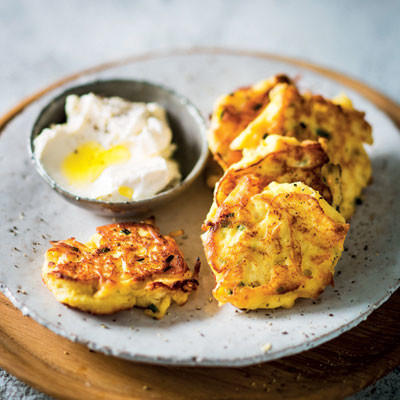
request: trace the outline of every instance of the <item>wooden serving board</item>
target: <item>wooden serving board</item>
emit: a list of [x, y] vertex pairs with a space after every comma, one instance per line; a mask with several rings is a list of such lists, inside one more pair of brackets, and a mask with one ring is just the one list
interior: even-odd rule
[[[214, 368], [168, 367], [139, 364], [93, 352], [84, 347], [58, 336], [29, 318], [22, 315], [4, 296], [0, 294], [0, 365], [14, 375], [45, 393], [61, 399], [184, 399], [189, 397], [193, 399], [339, 399], [352, 394], [380, 378], [400, 363], [400, 291], [397, 291], [363, 323], [335, 339], [312, 350], [276, 361], [244, 368]], [[259, 57], [289, 62], [319, 72], [356, 90], [384, 111], [400, 126], [400, 107], [383, 95], [357, 81], [332, 71], [304, 62], [262, 53], [231, 51], [220, 49], [193, 49], [189, 53], [221, 53]], [[24, 100], [0, 119], [0, 130], [25, 107], [52, 89], [89, 72], [104, 70], [109, 67], [155, 57], [160, 54], [149, 54], [102, 65], [63, 79]]]

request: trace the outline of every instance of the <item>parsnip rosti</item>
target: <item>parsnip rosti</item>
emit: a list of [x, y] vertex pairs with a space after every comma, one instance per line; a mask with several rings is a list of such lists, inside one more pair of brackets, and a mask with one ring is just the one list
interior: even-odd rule
[[216, 278], [216, 286], [213, 293], [220, 304], [230, 303], [239, 308], [246, 309], [291, 307], [297, 298], [316, 298], [333, 280], [334, 268], [342, 253], [344, 240], [349, 227], [342, 216], [324, 200], [320, 194], [301, 182], [286, 184], [272, 182], [260, 193], [255, 193], [247, 175], [233, 190], [218, 208], [214, 216], [203, 228], [207, 230], [202, 237], [207, 260]]
[[269, 102], [269, 93], [271, 89], [279, 83], [285, 82], [290, 83], [290, 79], [284, 75], [278, 75], [266, 80], [259, 82], [252, 86], [240, 88], [233, 92], [218, 99], [214, 107], [211, 119], [211, 125], [208, 134], [209, 147], [216, 161], [225, 169], [234, 163], [240, 160], [242, 156], [242, 152], [237, 150], [232, 150], [230, 147], [231, 142], [245, 129], [247, 125], [257, 117]]
[[228, 168], [216, 187], [214, 196], [214, 200], [217, 206], [221, 204], [229, 194], [244, 177], [252, 175], [254, 177], [253, 181], [257, 186], [260, 193], [270, 182], [287, 183], [300, 181], [316, 190], [336, 209], [341, 202], [340, 168], [329, 163], [329, 159], [319, 143], [312, 141], [306, 141], [300, 142], [295, 138], [271, 135], [264, 139], [256, 149], [245, 151], [242, 160]]
[[343, 97], [333, 101], [327, 100], [321, 96], [308, 93], [301, 95], [296, 87], [292, 84], [280, 83], [269, 92], [270, 102], [263, 110], [241, 133], [231, 144], [231, 150], [255, 149], [266, 134], [274, 134], [286, 136], [293, 136], [300, 140], [312, 140], [319, 141], [326, 152], [331, 164], [339, 165], [341, 169], [342, 193], [343, 198], [339, 208], [342, 215], [348, 220], [354, 212], [355, 203], [362, 190], [369, 182], [371, 178], [371, 167], [369, 158], [364, 148], [364, 143], [372, 144], [372, 128], [364, 119], [365, 114], [352, 108], [351, 102]]
[[193, 274], [189, 269], [174, 239], [160, 234], [157, 228], [150, 224], [142, 223], [117, 223], [96, 228], [97, 232], [88, 243], [83, 244], [72, 238], [66, 240], [51, 242], [53, 246], [46, 252], [42, 275], [44, 282], [60, 302], [75, 308], [95, 314], [109, 314], [136, 306], [146, 308], [145, 313], [158, 319], [163, 317], [172, 302], [182, 305], [186, 302], [191, 291], [195, 290], [198, 285], [197, 276], [200, 265], [198, 261]]

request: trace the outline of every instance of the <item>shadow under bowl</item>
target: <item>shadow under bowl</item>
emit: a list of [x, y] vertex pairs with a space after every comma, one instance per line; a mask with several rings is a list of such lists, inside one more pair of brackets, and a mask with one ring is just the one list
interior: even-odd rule
[[[186, 98], [163, 86], [144, 81], [114, 79], [110, 80], [97, 81], [70, 88], [54, 99], [42, 110], [35, 122], [31, 133], [29, 147], [32, 159], [39, 174], [56, 192], [72, 203], [101, 215], [112, 216], [139, 216], [147, 213], [173, 199], [187, 189], [200, 174], [206, 163], [208, 155], [208, 148], [206, 136], [206, 125], [204, 119], [197, 108]], [[34, 154], [34, 139], [46, 128], [53, 124], [58, 124], [66, 122], [65, 105], [66, 97], [71, 94], [81, 95], [91, 93], [106, 97], [117, 96], [133, 102], [156, 102], [166, 109], [168, 121], [173, 134], [172, 142], [178, 145], [173, 157], [179, 164], [182, 179], [178, 184], [151, 197], [142, 200], [117, 202], [106, 201], [77, 196], [61, 187], [47, 172], [44, 167]]]

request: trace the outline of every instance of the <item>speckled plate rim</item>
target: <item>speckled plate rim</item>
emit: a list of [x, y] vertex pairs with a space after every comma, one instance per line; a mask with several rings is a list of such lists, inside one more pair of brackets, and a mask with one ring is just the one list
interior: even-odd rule
[[[278, 61], [311, 70], [325, 79], [329, 79], [353, 89], [372, 103], [374, 107], [382, 110], [392, 120], [393, 126], [397, 131], [396, 124], [400, 127], [400, 106], [382, 94], [354, 79], [346, 77], [337, 72], [302, 61], [286, 57], [266, 53], [225, 49], [207, 48], [198, 48], [187, 50], [173, 50], [168, 52], [150, 53], [138, 56], [130, 57], [117, 61], [100, 65], [67, 77], [34, 94], [21, 102], [2, 117], [0, 117], [0, 131], [20, 112], [27, 106], [47, 93], [82, 76], [138, 61], [142, 61], [177, 55], [208, 54], [220, 54], [253, 57]], [[23, 314], [29, 316], [39, 323], [57, 334], [70, 340], [87, 346], [92, 350], [138, 362], [154, 364], [177, 366], [232, 367], [247, 366], [277, 359], [311, 349], [334, 338], [356, 326], [367, 318], [372, 312], [386, 301], [400, 286], [400, 282], [387, 288], [387, 292], [365, 312], [361, 314], [356, 318], [323, 335], [309, 341], [304, 345], [289, 346], [280, 352], [266, 353], [260, 356], [243, 357], [232, 360], [203, 358], [199, 360], [191, 358], [182, 358], [178, 360], [160, 357], [156, 358], [136, 353], [134, 357], [124, 352], [115, 352], [102, 347], [98, 347], [95, 343], [82, 340], [40, 317], [37, 313], [29, 309], [13, 295], [11, 291], [0, 281], [0, 289]]]
[[94, 342], [82, 340], [60, 328], [56, 325], [45, 320], [35, 312], [24, 306], [22, 302], [18, 301], [9, 289], [5, 285], [0, 282], [0, 289], [11, 302], [16, 307], [21, 311], [23, 315], [30, 317], [43, 326], [49, 329], [55, 333], [75, 343], [78, 343], [86, 346], [90, 349], [108, 355], [125, 359], [136, 362], [150, 364], [155, 364], [168, 366], [193, 367], [244, 367], [275, 360], [288, 356], [294, 355], [318, 346], [337, 337], [341, 334], [355, 327], [365, 320], [376, 309], [386, 302], [395, 291], [400, 287], [400, 283], [388, 290], [387, 294], [365, 312], [349, 323], [344, 324], [327, 334], [311, 340], [304, 344], [293, 346], [289, 346], [280, 352], [266, 353], [264, 355], [247, 357], [233, 359], [225, 359], [219, 358], [218, 360], [205, 358], [198, 360], [191, 357], [178, 359], [159, 357], [155, 358], [137, 353], [133, 358], [128, 352], [115, 351], [98, 345]]
[[[66, 197], [80, 201], [88, 202], [101, 205], [110, 205], [114, 207], [123, 206], [133, 206], [144, 204], [151, 206], [152, 202], [166, 200], [173, 195], [178, 195], [191, 185], [195, 179], [199, 176], [205, 166], [209, 154], [206, 133], [206, 122], [200, 111], [189, 98], [164, 85], [146, 80], [126, 79], [97, 79], [75, 86], [66, 88], [63, 92], [52, 98], [41, 111], [33, 124], [29, 138], [28, 149], [30, 157], [39, 175], [57, 192]], [[130, 82], [158, 88], [176, 98], [180, 104], [184, 105], [189, 113], [200, 127], [202, 138], [202, 144], [200, 153], [198, 159], [189, 174], [180, 182], [167, 190], [163, 190], [150, 197], [135, 201], [118, 201], [114, 202], [94, 199], [88, 197], [75, 195], [58, 184], [48, 173], [42, 164], [37, 158], [34, 153], [34, 139], [39, 135], [34, 135], [37, 125], [42, 117], [48, 110], [51, 106], [66, 94], [83, 87], [96, 84], [113, 83], [116, 82]]]

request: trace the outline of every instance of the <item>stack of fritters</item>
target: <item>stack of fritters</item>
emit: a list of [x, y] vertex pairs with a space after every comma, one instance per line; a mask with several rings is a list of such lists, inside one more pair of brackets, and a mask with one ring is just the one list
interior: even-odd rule
[[47, 250], [42, 275], [44, 282], [60, 302], [75, 308], [95, 314], [108, 314], [136, 306], [145, 308], [148, 315], [158, 319], [163, 317], [172, 302], [182, 305], [186, 302], [191, 291], [195, 290], [198, 285], [197, 276], [200, 265], [196, 264], [194, 274], [190, 271], [174, 239], [160, 234], [154, 225], [143, 223], [116, 223], [97, 228], [97, 232], [88, 243], [82, 244], [73, 238], [52, 243], [53, 247]]
[[[344, 96], [332, 101], [307, 93], [302, 95], [290, 79], [281, 75], [244, 90], [240, 89], [220, 99], [216, 105], [209, 134], [210, 149], [225, 172], [215, 188], [213, 204], [203, 226], [203, 241], [207, 258], [217, 280], [214, 296], [222, 303], [229, 302], [240, 308], [290, 307], [297, 297], [316, 297], [333, 279], [334, 268], [343, 249], [343, 243], [349, 226], [344, 222], [353, 214], [356, 201], [371, 178], [371, 165], [362, 143], [372, 143], [371, 127], [364, 119], [364, 113], [354, 110], [350, 101]], [[251, 121], [248, 110], [254, 102], [252, 95], [261, 87], [265, 96]], [[239, 105], [232, 112], [232, 104]], [[237, 95], [240, 101], [233, 102]]]
[[[369, 182], [371, 178], [371, 166], [369, 158], [364, 149], [364, 143], [372, 144], [372, 128], [364, 119], [365, 113], [353, 109], [351, 102], [344, 96], [332, 101], [325, 99], [321, 96], [308, 93], [301, 95], [295, 85], [286, 77], [281, 75], [263, 82], [270, 82], [268, 94], [268, 100], [265, 100], [256, 117], [250, 121], [246, 118], [249, 114], [243, 106], [243, 115], [239, 111], [234, 118], [240, 121], [245, 121], [239, 125], [239, 130], [232, 129], [233, 121], [224, 116], [228, 111], [223, 111], [230, 109], [232, 100], [241, 90], [220, 99], [213, 114], [211, 127], [209, 135], [210, 148], [215, 158], [225, 170], [233, 163], [239, 161], [241, 157], [240, 151], [255, 148], [269, 135], [273, 134], [294, 137], [301, 141], [306, 140], [311, 140], [319, 142], [326, 153], [331, 164], [339, 166], [341, 170], [342, 199], [338, 211], [348, 220], [354, 212], [356, 199], [360, 196], [362, 190]], [[231, 160], [232, 162], [220, 162], [221, 155], [214, 150], [219, 149], [229, 142], [229, 147], [225, 149], [223, 160]], [[251, 104], [251, 88], [246, 101], [247, 107]], [[218, 127], [214, 121], [222, 114]]]

